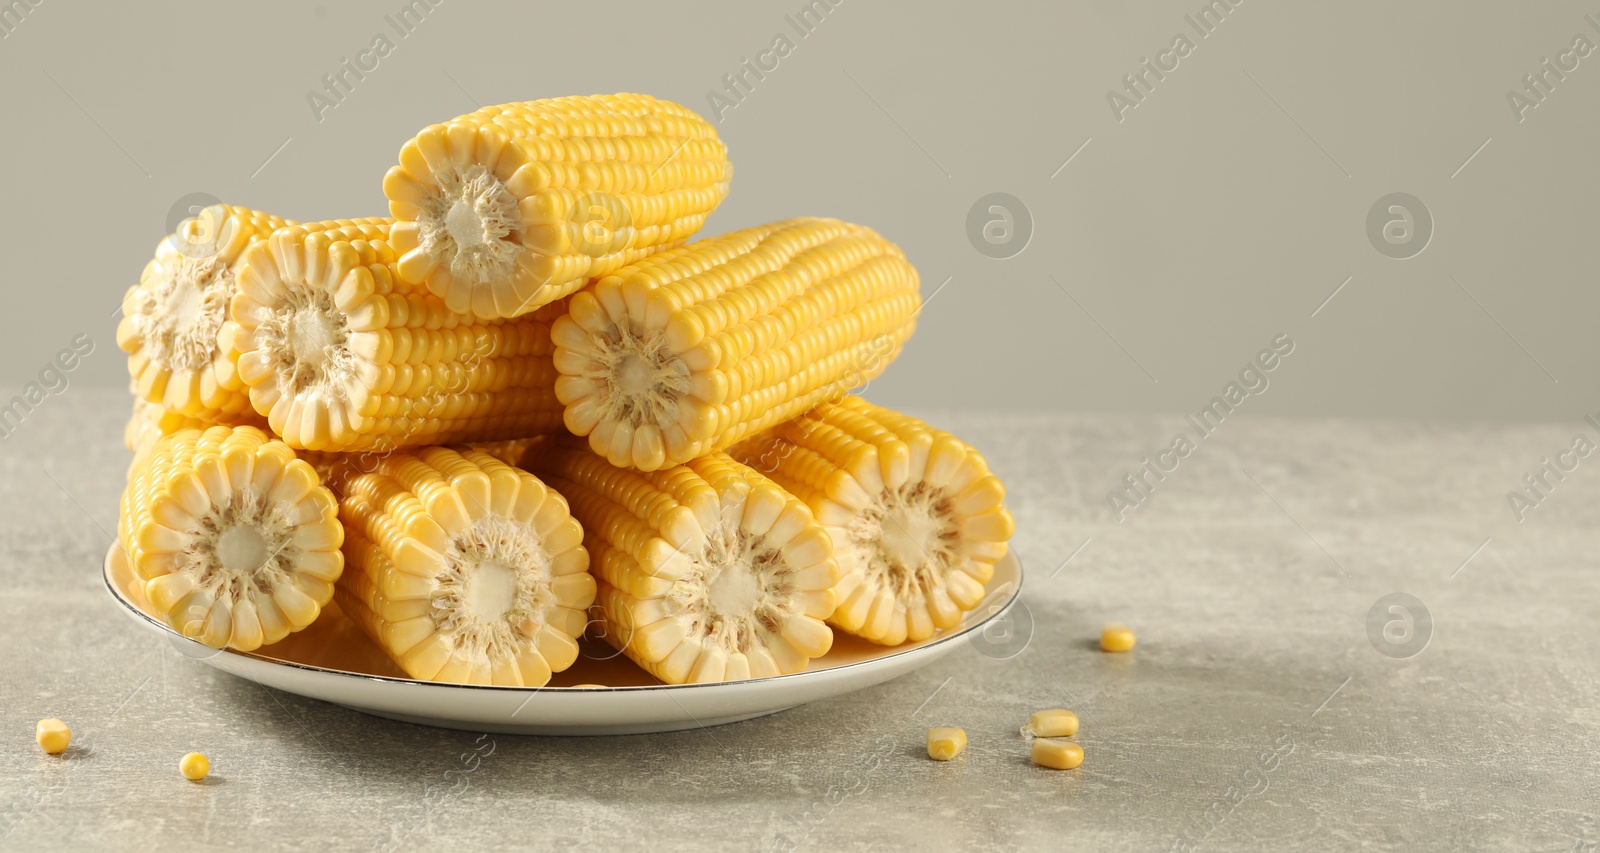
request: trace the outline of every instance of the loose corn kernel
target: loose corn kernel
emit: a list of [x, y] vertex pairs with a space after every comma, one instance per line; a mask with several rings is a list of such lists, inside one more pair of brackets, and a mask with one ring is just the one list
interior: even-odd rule
[[967, 744], [967, 737], [965, 731], [958, 727], [941, 727], [930, 729], [927, 734], [927, 750], [930, 758], [939, 761], [949, 761], [964, 751]]
[[203, 779], [208, 775], [210, 767], [208, 758], [204, 754], [197, 752], [189, 752], [180, 761], [179, 769], [183, 776], [192, 781], [198, 781]]
[[1031, 751], [1031, 757], [1034, 764], [1052, 769], [1069, 770], [1078, 767], [1082, 762], [1084, 756], [1082, 748], [1077, 744], [1067, 740], [1046, 738], [1040, 738], [1033, 741]]
[[1119, 622], [1111, 622], [1104, 626], [1101, 633], [1100, 644], [1103, 651], [1110, 652], [1125, 652], [1130, 650], [1134, 647], [1136, 640], [1134, 633], [1125, 625]]
[[1026, 737], [1072, 737], [1079, 729], [1079, 719], [1072, 711], [1063, 709], [1053, 709], [1036, 712], [1031, 715], [1027, 723], [1020, 731]]
[[55, 718], [48, 718], [37, 721], [36, 730], [36, 739], [41, 748], [47, 753], [53, 755], [60, 754], [68, 748], [71, 738], [71, 730], [62, 720]]

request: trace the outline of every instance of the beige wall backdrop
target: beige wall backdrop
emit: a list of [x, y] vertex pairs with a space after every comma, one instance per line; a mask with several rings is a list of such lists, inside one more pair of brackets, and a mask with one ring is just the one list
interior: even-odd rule
[[[6, 299], [0, 343], [0, 399], [10, 399], [85, 335], [95, 348], [51, 387], [123, 383], [113, 315], [178, 208], [208, 196], [305, 220], [385, 213], [380, 181], [403, 141], [423, 125], [501, 101], [631, 90], [677, 100], [715, 117], [737, 167], [731, 196], [706, 227], [713, 233], [803, 213], [868, 223], [901, 244], [922, 272], [926, 305], [917, 337], [868, 394], [889, 405], [1194, 413], [1282, 335], [1294, 345], [1241, 407], [1244, 413], [1572, 421], [1599, 409], [1595, 224], [1600, 196], [1600, 2], [1297, 2], [1185, 0], [975, 3], [840, 0], [678, 4], [381, 2], [128, 4], [21, 0], [0, 8], [0, 160], [5, 176], [0, 228]], [[346, 61], [369, 68], [320, 102]]]

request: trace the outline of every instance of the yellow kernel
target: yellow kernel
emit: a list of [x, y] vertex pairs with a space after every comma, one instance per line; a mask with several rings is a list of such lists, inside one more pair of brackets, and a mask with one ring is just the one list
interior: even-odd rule
[[55, 718], [49, 718], [38, 721], [36, 728], [36, 739], [41, 748], [47, 753], [53, 755], [62, 753], [68, 748], [71, 738], [71, 730], [62, 720]]
[[180, 761], [179, 769], [183, 776], [192, 781], [198, 781], [203, 779], [208, 775], [210, 767], [208, 758], [204, 754], [197, 752], [189, 752]]
[[1075, 713], [1064, 709], [1052, 709], [1036, 712], [1031, 715], [1026, 725], [1020, 730], [1025, 737], [1072, 737], [1079, 729], [1079, 720]]
[[965, 731], [958, 727], [941, 727], [930, 729], [927, 734], [927, 750], [930, 758], [940, 761], [948, 761], [960, 754], [965, 748], [967, 744], [967, 737]]
[[1059, 770], [1068, 770], [1078, 767], [1082, 762], [1084, 756], [1082, 748], [1077, 744], [1068, 740], [1045, 738], [1040, 738], [1033, 741], [1031, 751], [1031, 759], [1036, 765]]
[[1136, 640], [1134, 633], [1125, 625], [1119, 622], [1111, 622], [1104, 626], [1101, 633], [1100, 644], [1103, 651], [1110, 652], [1125, 652], [1130, 650], [1134, 647]]
[[568, 689], [606, 689], [607, 685], [592, 683], [582, 683], [573, 685]]

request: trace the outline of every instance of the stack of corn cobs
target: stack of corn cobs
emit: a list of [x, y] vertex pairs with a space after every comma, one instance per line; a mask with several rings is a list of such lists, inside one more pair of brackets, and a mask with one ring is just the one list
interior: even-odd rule
[[831, 648], [835, 629], [887, 646], [928, 638], [978, 606], [1014, 527], [999, 483], [973, 447], [920, 421], [847, 394], [883, 371], [912, 333], [920, 306], [918, 274], [896, 246], [866, 227], [828, 219], [792, 219], [689, 242], [728, 191], [732, 170], [713, 127], [689, 110], [645, 95], [623, 94], [496, 105], [426, 129], [404, 144], [383, 182], [392, 217], [300, 223], [225, 204], [207, 208], [165, 239], [126, 299], [117, 342], [128, 353], [135, 403], [126, 438], [135, 455], [121, 507], [118, 549], [154, 612], [180, 633], [213, 647], [252, 651], [311, 625], [333, 600], [413, 679], [536, 687], [575, 663], [586, 628], [666, 683], [734, 680], [798, 672]]

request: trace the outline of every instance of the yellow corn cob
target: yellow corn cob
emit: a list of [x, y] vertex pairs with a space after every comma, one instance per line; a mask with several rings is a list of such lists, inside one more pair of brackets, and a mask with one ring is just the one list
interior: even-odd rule
[[182, 415], [167, 409], [160, 404], [134, 397], [130, 418], [125, 426], [124, 437], [127, 448], [137, 454], [144, 452], [162, 437], [186, 429], [204, 429], [215, 424], [205, 422], [197, 418]]
[[451, 311], [425, 288], [404, 283], [394, 275], [395, 253], [387, 241], [391, 220], [361, 218], [283, 228], [245, 253], [231, 312], [237, 327], [238, 371], [256, 411], [268, 417], [272, 429], [294, 448], [348, 452], [527, 436], [561, 429], [560, 405], [554, 396], [549, 325], [561, 305], [511, 320], [477, 320]]
[[552, 99], [492, 106], [425, 129], [404, 145], [383, 183], [396, 224], [392, 240], [401, 257], [398, 269], [407, 282], [425, 283], [454, 310], [486, 319], [519, 315], [569, 294], [590, 279], [689, 238], [727, 195], [731, 173], [724, 146], [709, 123], [683, 106], [644, 95], [619, 94]]
[[[299, 451], [299, 456], [313, 466], [325, 484], [337, 494], [341, 492], [343, 485], [355, 476], [374, 473], [385, 459], [397, 452], [395, 449], [355, 452]], [[525, 454], [539, 438], [522, 438], [490, 442], [478, 442], [466, 443], [463, 447], [486, 452], [507, 465], [518, 465]]]
[[1004, 488], [975, 449], [951, 435], [913, 418], [850, 396], [839, 403], [826, 405], [732, 449], [730, 454], [756, 468], [808, 504], [833, 539], [842, 574], [832, 625], [874, 642], [889, 645], [925, 639], [937, 629], [948, 629], [981, 603], [995, 562], [1004, 555], [1015, 523], [1003, 504]]
[[313, 623], [329, 600], [344, 563], [339, 549], [343, 536], [333, 495], [320, 485], [315, 472], [286, 445], [251, 427], [214, 426], [204, 430], [182, 430], [161, 438], [135, 460], [121, 504], [118, 541], [156, 613], [181, 634], [211, 646], [248, 651], [276, 641]]
[[534, 438], [519, 438], [490, 442], [479, 442], [468, 444], [471, 448], [481, 450], [487, 453], [506, 464], [515, 466], [519, 464], [527, 451], [538, 439]]
[[266, 426], [251, 408], [247, 392], [236, 374], [236, 354], [231, 351], [232, 331], [228, 329], [228, 306], [235, 292], [237, 265], [245, 249], [266, 238], [272, 231], [294, 222], [240, 207], [214, 205], [183, 221], [174, 234], [162, 240], [138, 283], [126, 292], [117, 333], [118, 344], [126, 352], [135, 395], [175, 413], [211, 423]]
[[869, 229], [828, 219], [795, 219], [723, 235], [660, 253], [603, 279], [571, 297], [568, 313], [554, 323], [556, 387], [567, 427], [613, 464], [654, 471], [715, 451], [796, 416], [880, 374], [913, 331], [920, 304], [917, 273], [896, 246]]
[[338, 584], [339, 604], [398, 665], [416, 679], [516, 686], [539, 686], [574, 662], [595, 591], [581, 526], [570, 515], [565, 501], [530, 474], [507, 465], [482, 450], [435, 448], [397, 452], [379, 461], [375, 472], [354, 477], [343, 485], [338, 514], [347, 531], [344, 550], [349, 567]]
[[665, 683], [735, 680], [797, 672], [830, 648], [833, 634], [822, 621], [832, 611], [838, 571], [828, 537], [805, 506], [765, 478], [722, 454], [713, 454], [670, 469], [649, 473], [616, 468], [573, 441], [533, 448], [524, 463], [569, 500], [574, 515], [582, 523], [600, 587], [592, 614], [606, 640]]

